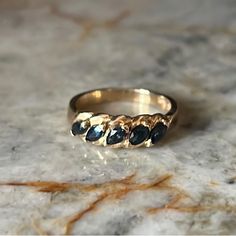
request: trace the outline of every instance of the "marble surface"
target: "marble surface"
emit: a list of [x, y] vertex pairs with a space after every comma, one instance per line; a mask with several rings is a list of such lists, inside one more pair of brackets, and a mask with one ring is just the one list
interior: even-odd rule
[[[141, 0], [57, 1], [1, 0], [0, 5], [0, 127], [0, 234], [61, 234], [65, 233], [82, 234], [236, 234], [236, 0], [183, 0], [169, 1]], [[166, 93], [177, 99], [180, 107], [180, 116], [178, 126], [164, 141], [154, 148], [129, 150], [116, 150], [88, 145], [69, 135], [66, 114], [68, 101], [73, 95], [93, 88], [110, 86], [127, 87], [143, 87]]]

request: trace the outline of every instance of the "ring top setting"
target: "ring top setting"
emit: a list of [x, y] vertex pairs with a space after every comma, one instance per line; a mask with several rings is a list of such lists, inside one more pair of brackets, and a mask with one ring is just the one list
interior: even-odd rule
[[[116, 118], [116, 125], [113, 127], [114, 117], [110, 115], [110, 119], [106, 120], [106, 122], [100, 122], [102, 114], [93, 114], [89, 113], [90, 118], [83, 120], [80, 119], [87, 114], [85, 113], [80, 113], [76, 118], [72, 124], [71, 131], [72, 136], [80, 136], [84, 141], [93, 143], [99, 145], [117, 147], [128, 147], [151, 146], [159, 142], [165, 135], [169, 125], [165, 117], [159, 114], [152, 118], [152, 122], [150, 124], [150, 118], [148, 115], [140, 116], [141, 123], [136, 119], [132, 121], [129, 116], [123, 116]], [[145, 120], [149, 121], [149, 125], [143, 124]], [[131, 127], [128, 127], [130, 123]]]
[[[89, 91], [89, 92], [75, 96], [70, 102], [68, 117], [72, 125], [70, 131], [72, 135], [81, 137], [85, 142], [89, 142], [98, 145], [108, 146], [116, 148], [122, 147], [125, 148], [134, 148], [142, 146], [150, 147], [161, 141], [166, 134], [168, 130], [172, 125], [177, 113], [177, 106], [173, 99], [161, 94], [152, 93], [148, 90], [138, 89], [131, 90], [119, 89], [101, 89], [99, 90]], [[143, 102], [142, 99], [145, 98], [146, 103], [155, 103], [166, 111], [164, 114], [160, 113], [138, 115], [134, 117], [131, 117], [127, 115], [115, 115], [101, 113], [97, 113], [89, 111], [86, 111], [86, 106], [94, 102], [96, 104], [109, 100], [113, 101], [115, 98], [110, 99], [112, 96], [125, 99], [125, 93], [127, 96], [127, 100], [133, 100]]]

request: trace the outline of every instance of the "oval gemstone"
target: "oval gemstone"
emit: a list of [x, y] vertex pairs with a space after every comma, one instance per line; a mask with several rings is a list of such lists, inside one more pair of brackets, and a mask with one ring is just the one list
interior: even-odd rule
[[167, 126], [162, 123], [163, 122], [158, 122], [152, 130], [150, 136], [152, 144], [154, 144], [161, 140], [164, 136], [165, 135], [167, 130]]
[[77, 121], [75, 122], [74, 122], [71, 129], [71, 133], [75, 136], [76, 135], [84, 134], [87, 130], [88, 129], [88, 125], [84, 124], [86, 123], [81, 121]]
[[93, 125], [88, 131], [86, 136], [86, 140], [89, 141], [93, 142], [99, 140], [104, 134], [104, 130], [102, 125]]
[[126, 131], [122, 128], [120, 127], [116, 127], [110, 131], [107, 137], [107, 144], [110, 145], [116, 144], [121, 142], [125, 139], [126, 135]]
[[131, 132], [131, 134], [129, 140], [132, 145], [136, 145], [140, 144], [146, 140], [148, 139], [149, 135], [149, 128], [143, 125], [139, 125], [135, 127]]

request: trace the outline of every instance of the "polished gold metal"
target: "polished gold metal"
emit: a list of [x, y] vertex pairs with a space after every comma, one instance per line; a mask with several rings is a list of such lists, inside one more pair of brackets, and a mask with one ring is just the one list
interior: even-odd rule
[[[91, 127], [94, 125], [101, 125], [104, 130], [104, 134], [98, 141], [92, 142], [93, 144], [107, 146], [107, 137], [110, 131], [118, 126], [127, 131], [127, 137], [122, 142], [108, 146], [115, 147], [120, 147], [129, 148], [143, 146], [149, 147], [153, 145], [150, 138], [149, 138], [142, 143], [137, 145], [132, 145], [128, 139], [133, 128], [141, 124], [149, 128], [150, 132], [154, 128], [157, 123], [160, 122], [165, 125], [169, 129], [174, 124], [177, 116], [177, 104], [171, 97], [145, 89], [134, 89], [112, 88], [107, 88], [103, 89], [99, 89], [86, 92], [77, 95], [72, 98], [69, 104], [68, 115], [68, 119], [71, 124], [78, 121], [83, 123], [83, 125]], [[117, 115], [98, 113], [89, 110], [89, 106], [112, 102], [125, 101], [155, 106], [163, 111], [162, 113], [147, 114], [143, 114], [132, 117], [124, 114]], [[79, 135], [86, 143], [86, 137], [88, 130], [83, 134]]]

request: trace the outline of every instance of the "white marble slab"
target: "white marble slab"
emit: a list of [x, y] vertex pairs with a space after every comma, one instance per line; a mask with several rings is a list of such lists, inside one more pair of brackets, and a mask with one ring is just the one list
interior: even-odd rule
[[[226, 1], [214, 0], [143, 1], [139, 0], [117, 1], [113, 0], [87, 1], [19, 1], [0, 1], [0, 125], [1, 129], [0, 142], [0, 182], [24, 182], [33, 185], [32, 181], [54, 181], [56, 185], [46, 188], [49, 192], [39, 192], [40, 188], [31, 186], [0, 186], [0, 234], [63, 234], [72, 218], [87, 209], [73, 224], [69, 233], [80, 234], [236, 234], [236, 67], [236, 1]], [[109, 86], [130, 87], [143, 87], [170, 94], [178, 100], [181, 109], [178, 127], [158, 146], [150, 149], [122, 150], [114, 150], [87, 145], [69, 135], [66, 120], [66, 111], [69, 99], [75, 94], [90, 89]], [[135, 173], [132, 180], [114, 183], [113, 180], [121, 180]], [[152, 186], [153, 182], [165, 179], [162, 184]], [[90, 204], [100, 198], [95, 208]], [[62, 188], [61, 182], [66, 183], [68, 188]], [[89, 185], [92, 189], [84, 189], [83, 185]], [[83, 186], [73, 184], [68, 187], [68, 183], [79, 183]]]

